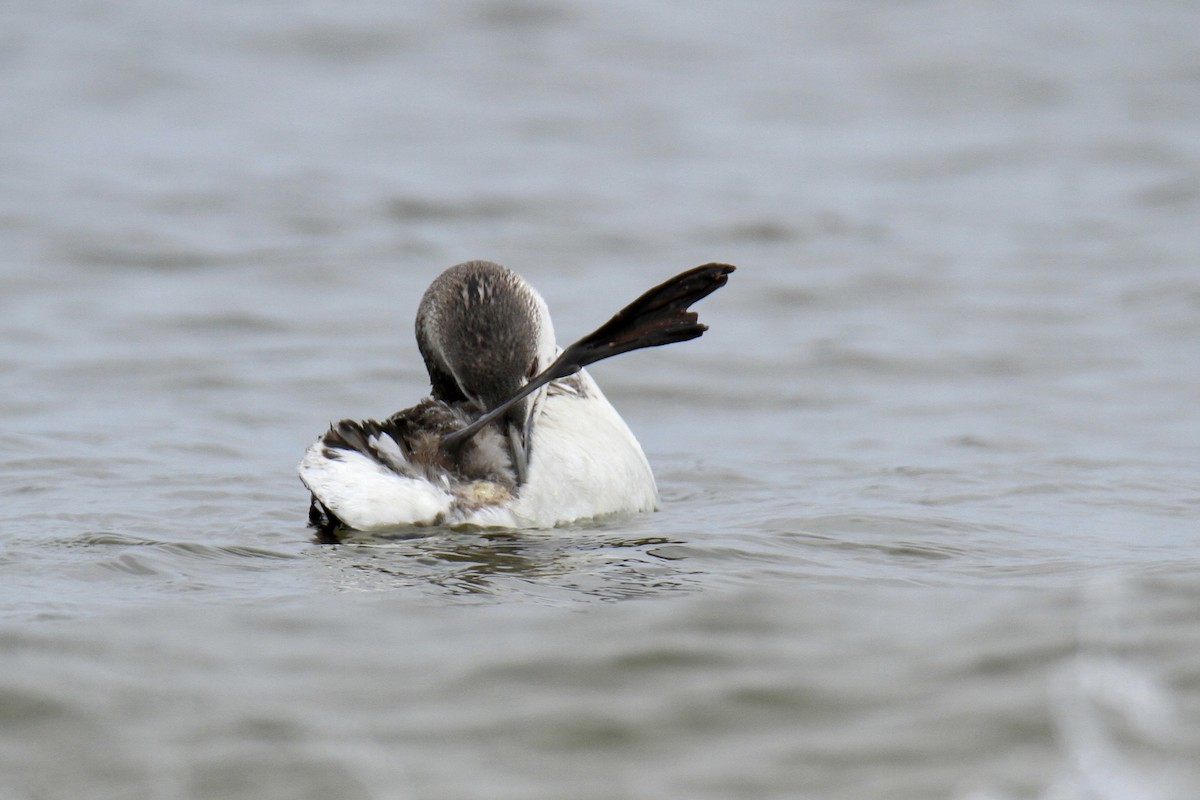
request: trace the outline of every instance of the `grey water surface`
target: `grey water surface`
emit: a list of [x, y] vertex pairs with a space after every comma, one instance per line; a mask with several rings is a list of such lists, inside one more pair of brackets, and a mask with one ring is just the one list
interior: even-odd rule
[[[491, 799], [730, 798], [1190, 800], [1200, 793], [1200, 6], [1189, 2], [626, 2], [96, 2], [65, 0], [0, 10], [0, 800], [187, 798]], [[663, 493], [659, 513], [540, 532], [434, 531], [424, 538], [317, 545], [294, 464], [331, 419], [389, 415], [428, 391], [410, 327], [421, 291], [445, 265], [489, 258], [518, 269], [546, 296], [562, 342], [584, 334], [645, 288], [684, 268], [716, 259], [740, 266], [727, 287], [698, 306], [711, 331], [695, 342], [622, 356], [591, 370], [644, 445]]]

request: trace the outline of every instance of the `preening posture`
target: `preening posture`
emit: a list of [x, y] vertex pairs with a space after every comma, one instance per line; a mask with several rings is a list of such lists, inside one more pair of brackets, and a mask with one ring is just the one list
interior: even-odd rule
[[652, 472], [637, 440], [585, 369], [586, 365], [627, 351], [697, 338], [707, 329], [688, 307], [725, 284], [734, 266], [713, 263], [691, 269], [647, 291], [597, 330], [562, 351], [557, 347], [549, 312], [543, 298], [515, 272], [489, 261], [471, 261], [448, 268], [427, 289], [418, 308], [415, 335], [431, 381], [432, 396], [384, 421], [340, 421], [308, 448], [298, 472], [311, 493], [310, 520], [325, 540], [335, 540], [339, 528], [371, 532], [413, 525], [468, 524], [488, 527], [543, 528], [608, 514], [650, 511], [656, 507], [657, 491]]

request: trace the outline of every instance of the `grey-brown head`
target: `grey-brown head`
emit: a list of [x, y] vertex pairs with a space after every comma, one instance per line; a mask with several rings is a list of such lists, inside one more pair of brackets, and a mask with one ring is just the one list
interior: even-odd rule
[[[447, 402], [472, 401], [486, 412], [510, 398], [532, 377], [549, 365], [556, 355], [555, 337], [549, 313], [543, 298], [515, 272], [489, 261], [469, 261], [449, 268], [433, 281], [421, 300], [416, 319], [416, 338], [429, 375], [434, 398]], [[513, 406], [504, 416], [504, 426], [512, 444], [514, 465], [523, 480], [525, 474], [533, 421], [541, 399], [541, 391]]]

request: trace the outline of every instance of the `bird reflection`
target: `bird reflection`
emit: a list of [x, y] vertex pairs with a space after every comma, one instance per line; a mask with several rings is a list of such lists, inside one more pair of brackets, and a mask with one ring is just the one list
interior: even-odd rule
[[338, 589], [372, 591], [403, 589], [479, 602], [497, 602], [517, 597], [551, 604], [587, 601], [610, 601], [686, 589], [694, 585], [695, 573], [679, 555], [678, 541], [658, 536], [639, 536], [620, 531], [583, 526], [549, 532], [524, 531], [436, 530], [426, 535], [403, 534], [399, 536], [363, 535], [347, 539], [337, 546], [320, 548], [316, 553], [334, 572]]

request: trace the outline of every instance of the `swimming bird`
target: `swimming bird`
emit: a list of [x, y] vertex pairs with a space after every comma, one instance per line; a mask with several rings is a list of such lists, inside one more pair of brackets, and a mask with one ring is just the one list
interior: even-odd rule
[[307, 449], [298, 471], [311, 496], [309, 520], [324, 541], [336, 541], [339, 529], [374, 532], [410, 526], [467, 524], [485, 527], [546, 528], [582, 519], [655, 510], [658, 494], [652, 471], [637, 440], [584, 367], [614, 354], [696, 338], [707, 329], [688, 307], [725, 284], [734, 266], [714, 263], [690, 269], [647, 291], [597, 330], [564, 349], [558, 349], [548, 308], [542, 297], [519, 274], [490, 261], [470, 261], [445, 269], [422, 295], [416, 318], [416, 340], [430, 379], [431, 396], [383, 421], [338, 421]]

